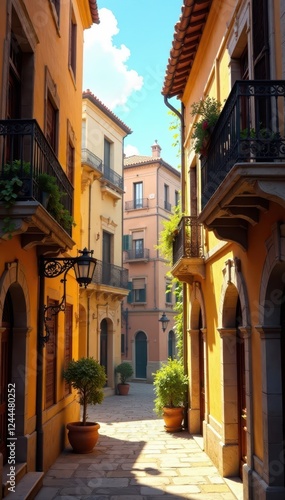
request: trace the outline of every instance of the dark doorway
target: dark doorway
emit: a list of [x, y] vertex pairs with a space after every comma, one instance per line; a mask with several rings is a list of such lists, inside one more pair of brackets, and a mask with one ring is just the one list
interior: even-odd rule
[[107, 321], [108, 320], [104, 319], [101, 321], [100, 344], [100, 363], [105, 369], [106, 374], [108, 373], [107, 368], [108, 370], [108, 326]]
[[243, 465], [247, 462], [247, 419], [246, 396], [245, 367], [245, 352], [244, 339], [239, 329], [239, 327], [242, 323], [241, 304], [238, 298], [236, 310], [236, 346], [237, 368], [237, 379], [238, 401], [238, 417], [239, 439], [240, 468], [239, 470], [240, 476], [242, 478]]
[[1, 335], [1, 355], [0, 378], [0, 452], [3, 456], [3, 464], [7, 463], [7, 438], [8, 418], [7, 409], [8, 385], [11, 380], [11, 364], [12, 342], [13, 314], [13, 309], [11, 296], [9, 292], [8, 292], [5, 299], [3, 314], [2, 326], [4, 330]]
[[135, 349], [136, 357], [135, 355], [136, 363], [136, 378], [146, 378], [147, 356], [147, 338], [144, 332], [140, 331], [136, 334], [135, 343]]

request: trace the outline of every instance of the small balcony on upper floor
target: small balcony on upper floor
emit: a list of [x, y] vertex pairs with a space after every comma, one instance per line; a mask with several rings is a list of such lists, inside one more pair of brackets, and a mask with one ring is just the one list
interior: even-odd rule
[[14, 119], [12, 120], [0, 120], [0, 238], [8, 239], [15, 235], [20, 235], [22, 248], [27, 249], [37, 245], [39, 253], [50, 251], [56, 253], [72, 249], [74, 242], [71, 237], [73, 221], [72, 211], [73, 205], [73, 187], [44, 134], [35, 120]]
[[83, 169], [86, 174], [87, 178], [89, 173], [90, 175], [90, 179], [92, 178], [93, 180], [102, 176], [103, 167], [102, 160], [91, 151], [87, 148], [82, 148], [81, 151], [81, 160]]
[[201, 158], [202, 170], [202, 209], [199, 219], [208, 229], [213, 230], [218, 238], [237, 242], [245, 250], [248, 246], [248, 229], [259, 222], [260, 213], [268, 210], [271, 201], [285, 207], [285, 132], [284, 128], [285, 104], [285, 81], [237, 81], [234, 86], [224, 106], [218, 121], [212, 133], [206, 156]]
[[139, 249], [136, 249], [124, 250], [124, 262], [135, 262], [142, 261], [146, 262], [149, 261], [149, 249], [143, 248]]
[[173, 266], [171, 270], [172, 275], [183, 282], [192, 283], [195, 276], [199, 276], [204, 279], [205, 277], [204, 251], [203, 238], [203, 228], [202, 224], [198, 222], [198, 217], [192, 216], [183, 216], [180, 221], [174, 236], [173, 245]]
[[101, 261], [97, 259], [94, 277], [92, 282], [94, 285], [98, 285], [97, 293], [104, 293], [108, 295], [112, 294], [112, 297], [120, 300], [127, 296], [129, 291], [128, 286], [128, 270], [112, 264]]
[[109, 195], [115, 202], [122, 198], [123, 190], [123, 177], [116, 172], [107, 165], [103, 164], [102, 160], [100, 158], [87, 148], [82, 148], [81, 153], [81, 160], [83, 169], [82, 182], [83, 188], [94, 181], [94, 180], [99, 179], [101, 186], [102, 197], [103, 196], [108, 193]]
[[142, 209], [149, 208], [149, 199], [147, 198], [143, 198], [139, 199], [136, 199], [128, 201], [125, 202], [125, 210], [128, 211]]

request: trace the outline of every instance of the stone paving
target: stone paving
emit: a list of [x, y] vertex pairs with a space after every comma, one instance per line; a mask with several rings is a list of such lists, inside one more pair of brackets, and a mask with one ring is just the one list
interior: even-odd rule
[[42, 487], [35, 500], [72, 500], [76, 499], [101, 500], [179, 500], [183, 499], [202, 500], [227, 500], [242, 499], [242, 484], [237, 478], [229, 481], [222, 478], [213, 464], [199, 446], [197, 441], [186, 431], [172, 434], [165, 432], [163, 421], [153, 413], [153, 385], [144, 383], [131, 383], [129, 396], [110, 396], [105, 398], [102, 404], [89, 408], [89, 419], [100, 423], [100, 438], [92, 453], [86, 455], [74, 454], [70, 448], [65, 449], [45, 475]]

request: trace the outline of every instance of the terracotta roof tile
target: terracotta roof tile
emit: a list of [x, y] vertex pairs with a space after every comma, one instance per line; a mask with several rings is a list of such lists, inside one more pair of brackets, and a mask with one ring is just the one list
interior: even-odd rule
[[181, 96], [185, 88], [196, 54], [211, 6], [213, 0], [184, 0], [182, 8], [182, 13], [178, 22], [175, 26], [174, 38], [172, 43], [172, 47], [168, 61], [162, 93], [165, 97]]
[[99, 17], [97, 4], [97, 0], [89, 0], [89, 4], [92, 18], [93, 23], [98, 24], [100, 23]]

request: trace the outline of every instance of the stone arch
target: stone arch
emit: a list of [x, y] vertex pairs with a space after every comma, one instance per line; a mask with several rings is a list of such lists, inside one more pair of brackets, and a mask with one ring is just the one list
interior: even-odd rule
[[[115, 382], [114, 369], [114, 324], [112, 318], [108, 317], [101, 317], [100, 320], [100, 363], [104, 365], [106, 364], [105, 369], [106, 367], [107, 381], [108, 387], [114, 387]], [[106, 352], [103, 352], [102, 349], [106, 349]], [[105, 360], [102, 359], [102, 356], [104, 356]]]
[[199, 328], [200, 316], [200, 311], [202, 318], [202, 328], [205, 329], [206, 327], [206, 319], [204, 299], [202, 294], [201, 287], [199, 282], [194, 282], [190, 296], [191, 309], [190, 316], [190, 329], [194, 329], [194, 330]]
[[250, 323], [249, 304], [246, 286], [241, 270], [241, 264], [239, 259], [235, 258], [234, 260], [228, 259], [223, 270], [223, 280], [220, 301], [220, 305], [218, 313], [218, 325], [222, 328], [230, 328], [235, 326], [235, 312], [237, 296], [239, 297], [241, 303], [242, 319], [242, 325], [247, 328]]
[[15, 323], [15, 327], [25, 327], [29, 324], [30, 312], [30, 303], [28, 290], [28, 286], [24, 269], [22, 265], [17, 261], [5, 264], [5, 269], [0, 279], [0, 320], [2, 325], [3, 310], [6, 296], [9, 289], [11, 293], [13, 302], [17, 308], [17, 313], [14, 319]]

